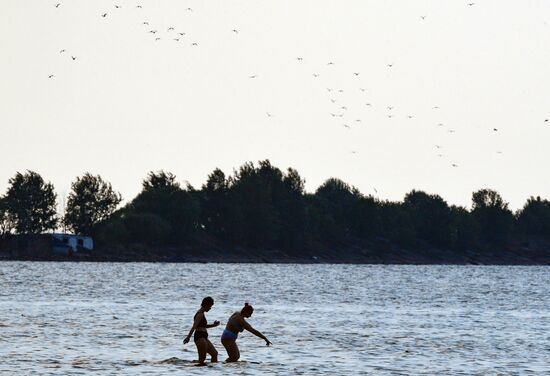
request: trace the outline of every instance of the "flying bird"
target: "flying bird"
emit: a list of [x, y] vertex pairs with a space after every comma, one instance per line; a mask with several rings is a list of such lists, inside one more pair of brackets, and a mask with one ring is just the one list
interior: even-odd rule
[[71, 56], [71, 59], [74, 61], [78, 58], [74, 56]]
[[387, 109], [391, 111], [394, 107], [392, 106], [387, 106]]
[[352, 129], [351, 128], [349, 125], [345, 124], [343, 124], [344, 127], [348, 129]]
[[103, 13], [102, 15], [101, 13], [101, 17], [105, 18], [107, 15], [107, 13]]
[[160, 39], [162, 38], [158, 37], [154, 39], [156, 40], [154, 41], [157, 41], [162, 40]]
[[303, 58], [301, 57], [297, 57], [296, 60], [299, 61], [303, 61]]
[[257, 75], [252, 75], [247, 78], [253, 79], [257, 77]]
[[146, 21], [142, 22], [143, 25], [148, 25], [150, 24]]
[[426, 17], [427, 16], [420, 16], [420, 17], [423, 21]]
[[59, 53], [63, 53], [67, 50], [63, 49], [59, 51]]
[[52, 74], [47, 77], [50, 78], [50, 79], [54, 77], [54, 75]]
[[177, 41], [179, 42], [181, 40], [179, 38], [175, 38], [172, 40]]
[[393, 67], [393, 63], [389, 64], [386, 65], [390, 68]]
[[238, 34], [239, 33], [237, 29], [233, 29], [232, 32], [235, 32], [233, 33]]
[[366, 106], [372, 106], [371, 103], [366, 103]]
[[185, 9], [188, 11], [193, 11], [193, 9], [189, 7]]
[[545, 119], [544, 122], [549, 122], [549, 119]]
[[194, 42], [190, 45], [194, 46], [198, 46], [198, 43], [196, 42]]
[[337, 100], [332, 98], [329, 100], [333, 103], [336, 103]]
[[327, 65], [334, 65], [334, 63], [332, 62], [328, 62]]
[[169, 27], [167, 30], [167, 31], [171, 31], [175, 29], [173, 27]]
[[269, 117], [273, 117], [273, 115], [268, 112], [266, 112], [266, 115]]
[[498, 131], [498, 129], [497, 128], [493, 128], [493, 131]]
[[187, 33], [184, 32], [180, 32], [179, 35], [183, 36]]
[[314, 77], [316, 78], [319, 77], [319, 74], [314, 73], [313, 76]]
[[119, 5], [114, 5], [116, 9], [117, 8], [118, 9], [122, 7]]
[[452, 166], [453, 167], [458, 167], [458, 165], [453, 163]]
[[360, 88], [360, 91], [364, 92], [367, 90], [364, 88]]
[[137, 5], [136, 8], [142, 8], [142, 6], [141, 5]]
[[475, 3], [469, 3], [466, 5], [471, 6], [475, 5]]
[[62, 4], [59, 3], [58, 2], [55, 6], [55, 8], [57, 8]]
[[358, 75], [361, 73], [357, 72], [352, 73], [356, 76], [360, 76]]

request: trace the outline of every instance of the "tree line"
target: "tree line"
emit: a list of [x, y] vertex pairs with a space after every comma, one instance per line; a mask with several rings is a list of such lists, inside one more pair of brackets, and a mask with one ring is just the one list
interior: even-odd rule
[[511, 240], [530, 238], [550, 238], [550, 201], [537, 197], [530, 197], [523, 207], [515, 212], [509, 209], [507, 202], [493, 189], [481, 189], [473, 193], [471, 208], [449, 204], [438, 195], [412, 189], [400, 202], [387, 201], [363, 194], [356, 188], [336, 178], [329, 178], [313, 193], [305, 192], [303, 179], [294, 168], [283, 172], [265, 159], [255, 165], [248, 161], [227, 177], [220, 169], [214, 169], [200, 189], [178, 182], [174, 174], [164, 171], [150, 172], [143, 181], [141, 193], [121, 208], [121, 195], [99, 176], [87, 173], [72, 182], [64, 213], [57, 215], [57, 197], [53, 186], [34, 171], [19, 172], [9, 181], [6, 193], [0, 197], [0, 237], [15, 234], [36, 234], [64, 227], [77, 234], [94, 236], [98, 244], [123, 246], [134, 244], [157, 246], [179, 246], [194, 245], [200, 239], [209, 239], [220, 244], [253, 248], [278, 249], [295, 252], [321, 244], [329, 246], [340, 244], [347, 239], [380, 239], [404, 245], [424, 244], [429, 246], [460, 250], [503, 244]]

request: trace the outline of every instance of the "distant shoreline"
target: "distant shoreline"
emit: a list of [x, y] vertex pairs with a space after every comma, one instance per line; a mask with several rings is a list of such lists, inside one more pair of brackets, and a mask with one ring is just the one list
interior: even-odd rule
[[280, 264], [359, 264], [382, 265], [550, 265], [550, 241], [534, 241], [518, 243], [510, 243], [502, 246], [483, 249], [459, 250], [440, 249], [427, 246], [405, 247], [385, 241], [375, 241], [367, 242], [357, 240], [331, 247], [320, 245], [314, 250], [303, 250], [293, 254], [277, 249], [251, 249], [243, 247], [226, 247], [213, 245], [189, 247], [152, 246], [140, 244], [124, 247], [116, 246], [110, 247], [103, 245], [95, 250], [88, 256], [73, 256], [55, 255], [45, 249], [21, 250], [0, 250], [0, 261], [39, 261], [62, 262], [121, 262], [125, 263], [140, 262], [165, 263], [240, 263], [257, 264], [261, 263]]

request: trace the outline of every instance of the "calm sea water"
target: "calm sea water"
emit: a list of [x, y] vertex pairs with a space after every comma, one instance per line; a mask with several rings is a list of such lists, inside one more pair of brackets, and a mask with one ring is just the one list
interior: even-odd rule
[[[153, 264], [0, 262], [0, 374], [102, 374], [124, 374], [269, 375], [315, 374], [432, 375], [517, 375], [550, 373], [550, 267], [293, 265], [251, 264]], [[236, 364], [221, 363], [196, 369], [191, 362], [197, 358], [194, 343], [183, 345], [181, 340], [192, 324], [192, 316], [205, 295], [213, 296], [216, 304], [207, 315], [209, 321], [219, 320], [225, 323], [230, 314], [248, 301], [257, 308], [249, 322], [275, 344], [267, 348], [262, 340], [246, 332], [238, 338], [242, 361]], [[227, 354], [219, 340], [223, 327], [209, 329], [210, 338], [219, 351], [221, 361]]]

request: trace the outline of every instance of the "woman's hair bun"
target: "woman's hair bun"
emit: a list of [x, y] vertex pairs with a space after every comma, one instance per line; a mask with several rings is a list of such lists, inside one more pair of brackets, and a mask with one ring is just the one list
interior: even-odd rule
[[247, 306], [249, 306], [249, 304], [250, 303], [246, 302], [244, 304], [245, 308]]

